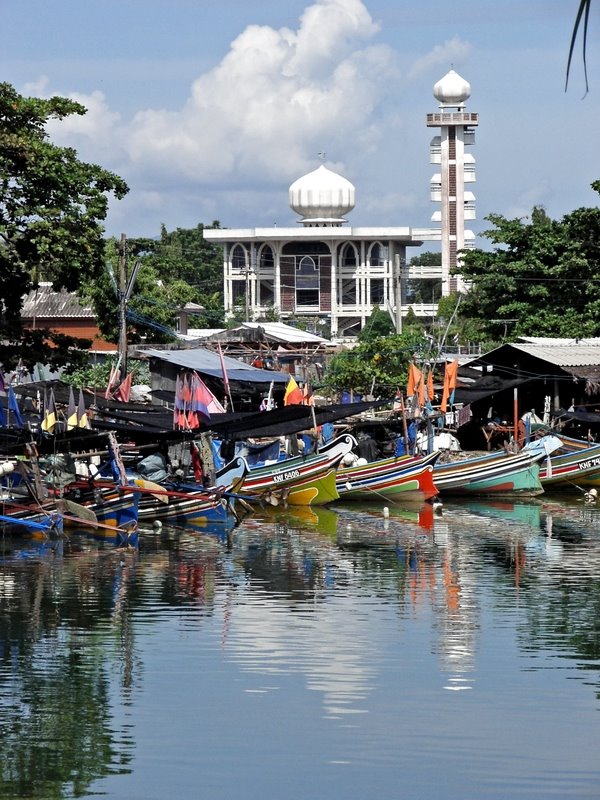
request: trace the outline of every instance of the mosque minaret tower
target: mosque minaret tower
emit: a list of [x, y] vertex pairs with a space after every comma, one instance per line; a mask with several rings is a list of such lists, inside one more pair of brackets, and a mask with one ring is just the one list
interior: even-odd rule
[[433, 137], [430, 147], [430, 162], [440, 166], [440, 171], [431, 178], [431, 200], [440, 204], [440, 208], [432, 216], [432, 221], [440, 224], [442, 275], [442, 295], [464, 289], [464, 285], [459, 275], [452, 275], [458, 261], [458, 251], [474, 247], [474, 234], [469, 230], [465, 230], [465, 221], [475, 219], [475, 195], [464, 188], [476, 181], [474, 157], [465, 150], [475, 142], [474, 127], [478, 126], [478, 114], [464, 110], [471, 93], [470, 84], [452, 69], [433, 86], [433, 94], [439, 104], [439, 112], [427, 114], [427, 128], [440, 128], [440, 134]]

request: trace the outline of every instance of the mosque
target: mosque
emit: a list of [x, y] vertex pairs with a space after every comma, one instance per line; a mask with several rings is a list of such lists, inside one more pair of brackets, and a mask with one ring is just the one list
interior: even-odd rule
[[[329, 324], [332, 338], [355, 337], [377, 305], [391, 313], [398, 333], [402, 328], [402, 319], [411, 307], [417, 316], [435, 317], [436, 303], [409, 303], [408, 291], [412, 280], [441, 281], [442, 296], [463, 288], [461, 277], [453, 274], [460, 250], [474, 247], [475, 235], [465, 228], [465, 220], [475, 219], [475, 195], [464, 188], [475, 181], [475, 159], [465, 149], [474, 143], [474, 129], [478, 124], [478, 114], [464, 111], [471, 92], [470, 84], [452, 69], [432, 88], [440, 110], [426, 115], [426, 127], [440, 130], [430, 142], [430, 162], [440, 169], [431, 177], [430, 200], [440, 205], [431, 218], [437, 227], [425, 229], [405, 227], [357, 227], [348, 224], [346, 218], [355, 208], [355, 188], [350, 181], [322, 165], [295, 181], [289, 188], [289, 205], [298, 216], [300, 226], [238, 229], [204, 229], [205, 239], [223, 244], [225, 313], [230, 316], [242, 307], [247, 320], [255, 320], [274, 310], [283, 322], [299, 317], [313, 319], [316, 333], [319, 325]], [[440, 263], [432, 266], [412, 266], [406, 249], [422, 246], [424, 242], [435, 242], [440, 252]]]

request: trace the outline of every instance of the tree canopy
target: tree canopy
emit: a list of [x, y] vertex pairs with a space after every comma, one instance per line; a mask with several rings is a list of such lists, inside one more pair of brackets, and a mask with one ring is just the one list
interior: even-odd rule
[[[580, 208], [557, 220], [550, 219], [541, 207], [533, 208], [530, 220], [510, 219], [494, 214], [487, 218], [495, 227], [481, 234], [492, 242], [494, 247], [491, 251], [475, 250], [465, 252], [459, 271], [470, 287], [462, 302], [460, 315], [478, 321], [484, 336], [496, 340], [522, 335], [573, 337], [591, 337], [600, 335], [600, 208]], [[596, 191], [600, 191], [600, 180], [591, 185]]]
[[327, 388], [337, 390], [352, 389], [360, 393], [372, 393], [385, 397], [393, 397], [397, 389], [406, 386], [409, 365], [415, 356], [421, 361], [433, 356], [431, 342], [418, 329], [408, 328], [402, 334], [384, 335], [362, 341], [352, 349], [343, 351], [332, 358], [327, 370], [325, 381]]
[[53, 145], [46, 131], [47, 123], [73, 114], [82, 115], [87, 111], [82, 105], [63, 97], [44, 99], [22, 97], [9, 83], [0, 83], [0, 341], [0, 360], [5, 367], [13, 365], [20, 357], [28, 367], [39, 361], [58, 363], [72, 359], [77, 342], [69, 337], [48, 337], [46, 332], [23, 332], [20, 314], [24, 295], [42, 280], [51, 281], [56, 288], [77, 289], [83, 277], [97, 275], [103, 268], [104, 259], [103, 222], [107, 215], [109, 194], [121, 199], [128, 191], [127, 185], [121, 178], [97, 165], [79, 161], [75, 149]]
[[[156, 342], [170, 341], [178, 313], [188, 303], [196, 303], [205, 309], [192, 318], [193, 327], [211, 327], [222, 324], [224, 316], [222, 282], [222, 249], [203, 238], [204, 227], [221, 227], [217, 220], [209, 226], [199, 224], [193, 229], [178, 228], [170, 233], [163, 224], [158, 238], [137, 238], [127, 240], [127, 261], [129, 274], [135, 262], [140, 263], [129, 305], [128, 342], [138, 342], [142, 336]], [[107, 269], [93, 280], [85, 283], [83, 291], [93, 304], [102, 334], [111, 341], [118, 340], [118, 299], [114, 283], [118, 272], [119, 251], [120, 243], [113, 238], [106, 241], [105, 257]]]

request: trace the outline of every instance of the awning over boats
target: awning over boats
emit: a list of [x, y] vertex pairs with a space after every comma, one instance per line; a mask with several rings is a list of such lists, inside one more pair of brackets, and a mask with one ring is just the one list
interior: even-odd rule
[[508, 390], [525, 385], [535, 379], [530, 377], [520, 379], [506, 380], [496, 375], [485, 375], [473, 384], [468, 386], [457, 386], [454, 399], [455, 403], [470, 404], [480, 401]]
[[[202, 348], [191, 348], [176, 350], [165, 350], [149, 349], [144, 351], [145, 355], [152, 359], [157, 359], [182, 368], [195, 371], [202, 375], [218, 378], [224, 377], [219, 353]], [[255, 368], [241, 361], [224, 356], [223, 360], [229, 381], [268, 384], [272, 383], [285, 385], [289, 379], [289, 373]]]

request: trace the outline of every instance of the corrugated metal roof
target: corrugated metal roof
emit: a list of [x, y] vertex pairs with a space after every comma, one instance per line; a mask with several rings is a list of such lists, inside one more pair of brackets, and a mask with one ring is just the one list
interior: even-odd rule
[[534, 337], [522, 336], [519, 337], [520, 341], [531, 344], [548, 345], [562, 346], [579, 345], [600, 346], [600, 338], [570, 338], [548, 337]]
[[271, 339], [275, 339], [285, 343], [328, 343], [328, 341], [322, 337], [280, 322], [264, 322], [243, 322], [240, 327], [245, 328], [256, 328], [260, 327], [264, 330], [267, 337]]
[[[547, 339], [553, 344], [545, 343], [537, 343], [533, 344], [525, 343], [511, 343], [511, 347], [560, 367], [570, 367], [600, 365], [600, 339], [584, 340], [567, 340]], [[558, 341], [570, 342], [567, 344], [554, 344]], [[585, 344], [584, 341], [598, 342], [596, 344]]]
[[21, 317], [25, 319], [51, 319], [68, 317], [73, 318], [90, 318], [95, 319], [95, 313], [90, 305], [83, 304], [76, 294], [63, 289], [57, 292], [53, 290], [51, 283], [41, 283], [37, 289], [33, 290], [24, 297], [21, 313]]
[[[156, 358], [181, 367], [199, 372], [213, 377], [222, 378], [223, 374], [219, 353], [201, 348], [190, 348], [179, 350], [167, 350], [147, 349], [142, 352], [152, 358]], [[259, 369], [224, 355], [223, 360], [229, 379], [257, 383], [268, 383], [272, 381], [276, 383], [288, 383], [289, 375], [282, 372]]]

